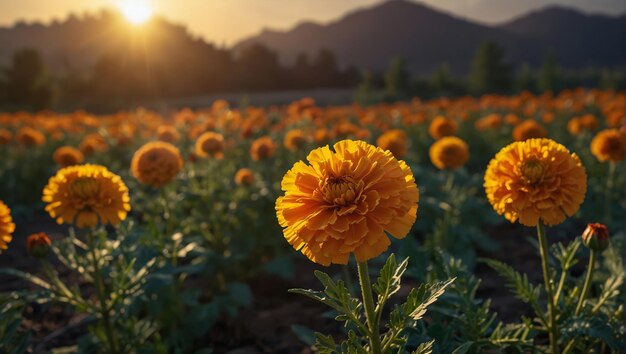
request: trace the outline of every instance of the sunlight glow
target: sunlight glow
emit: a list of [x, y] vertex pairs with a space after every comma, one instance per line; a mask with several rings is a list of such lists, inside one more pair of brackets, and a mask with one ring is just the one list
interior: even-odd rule
[[152, 15], [152, 9], [148, 3], [142, 0], [124, 0], [119, 3], [119, 9], [127, 19], [127, 20], [133, 24], [138, 25], [143, 23], [150, 19]]

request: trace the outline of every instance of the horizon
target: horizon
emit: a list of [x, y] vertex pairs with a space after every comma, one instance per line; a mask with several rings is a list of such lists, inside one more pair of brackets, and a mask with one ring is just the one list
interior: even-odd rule
[[[283, 0], [273, 0], [274, 4], [280, 2], [284, 7], [268, 6], [249, 0], [241, 0], [224, 3], [200, 3], [195, 0], [186, 0], [188, 7], [163, 0], [144, 0], [154, 17], [160, 17], [170, 22], [185, 26], [190, 34], [222, 47], [230, 47], [245, 39], [267, 30], [276, 31], [287, 31], [303, 23], [310, 22], [325, 25], [336, 21], [353, 12], [379, 5], [389, 0], [348, 0], [337, 4], [329, 0], [320, 0], [313, 3], [294, 3]], [[438, 1], [434, 0], [405, 0], [410, 2], [417, 3], [462, 19], [485, 25], [495, 25], [509, 21], [534, 11], [556, 6], [572, 9], [591, 15], [619, 16], [626, 13], [626, 2], [615, 0], [594, 1], [590, 0], [537, 0], [522, 3], [513, 1], [487, 0], [474, 0], [461, 3], [453, 0]], [[87, 15], [95, 15], [104, 10], [123, 12], [123, 0], [94, 0], [88, 1], [66, 0], [55, 1], [54, 12], [49, 14], [50, 9], [43, 0], [25, 0], [17, 4], [13, 2], [7, 10], [4, 5], [0, 17], [0, 28], [10, 28], [20, 23], [46, 25], [67, 20], [71, 16], [83, 17]], [[217, 7], [222, 16], [216, 16], [219, 21], [207, 21], [204, 10]], [[33, 6], [39, 9], [30, 18], [20, 15], [21, 11], [31, 13]], [[481, 9], [488, 6], [492, 12], [486, 17]], [[232, 21], [232, 13], [238, 14], [237, 21]], [[256, 11], [240, 11], [251, 7]], [[267, 13], [273, 13], [274, 18], [266, 17]], [[308, 13], [299, 17], [300, 13]]]

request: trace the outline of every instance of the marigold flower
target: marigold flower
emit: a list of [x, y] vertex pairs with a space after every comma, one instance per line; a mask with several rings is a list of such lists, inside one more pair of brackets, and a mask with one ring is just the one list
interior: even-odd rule
[[39, 131], [30, 127], [24, 127], [20, 129], [16, 135], [16, 140], [24, 145], [30, 146], [34, 146], [43, 145], [46, 140], [45, 136]]
[[592, 153], [599, 161], [604, 162], [608, 161], [615, 162], [623, 161], [626, 157], [626, 133], [617, 129], [606, 129], [601, 131], [592, 139], [590, 148]]
[[458, 129], [458, 124], [452, 119], [441, 116], [437, 116], [431, 123], [428, 130], [430, 135], [435, 139], [438, 139], [445, 136], [450, 136], [455, 135]]
[[573, 117], [568, 121], [567, 128], [568, 132], [573, 135], [578, 135], [582, 133], [583, 127], [581, 122], [579, 118], [575, 117]]
[[4, 202], [0, 200], [0, 253], [8, 248], [8, 243], [10, 243], [12, 239], [12, 235], [15, 230], [15, 225], [12, 218], [10, 209]]
[[378, 147], [384, 150], [388, 150], [397, 158], [401, 158], [406, 155], [407, 145], [407, 138], [406, 133], [402, 130], [397, 129], [393, 129], [386, 132], [379, 137], [376, 142]]
[[179, 151], [175, 146], [169, 143], [161, 141], [148, 142], [136, 151], [131, 162], [131, 171], [133, 175], [139, 182], [155, 187], [160, 187], [174, 180], [183, 166], [183, 161]]
[[12, 137], [12, 133], [8, 130], [4, 129], [0, 129], [0, 145], [4, 145], [9, 143], [11, 141]]
[[296, 151], [302, 148], [306, 144], [307, 140], [305, 135], [303, 131], [299, 129], [291, 129], [285, 136], [284, 141], [284, 145], [287, 149], [292, 151]]
[[58, 148], [57, 148], [53, 154], [53, 159], [56, 163], [62, 167], [65, 167], [73, 165], [80, 164], [84, 161], [84, 157], [83, 153], [79, 150], [73, 147], [69, 146], [63, 146]]
[[52, 243], [50, 239], [47, 234], [43, 232], [33, 234], [29, 235], [27, 239], [27, 252], [31, 255], [38, 258], [43, 258], [49, 253]]
[[91, 134], [87, 135], [79, 145], [79, 150], [86, 156], [93, 156], [96, 152], [100, 152], [108, 150], [108, 144], [104, 138], [100, 134], [94, 133], [96, 134]]
[[73, 224], [80, 228], [97, 226], [99, 224], [107, 224], [116, 225], [125, 219], [130, 209], [130, 200], [127, 187], [119, 176], [109, 171], [105, 166], [86, 164], [66, 167], [58, 171], [56, 175], [50, 178], [48, 183], [44, 189], [42, 199], [46, 204], [45, 210], [60, 224], [64, 223]]
[[568, 151], [564, 146], [549, 139], [530, 139], [525, 141], [512, 143], [498, 152], [488, 165], [484, 179], [484, 186], [488, 199], [497, 213], [503, 214], [507, 220], [514, 222], [519, 219], [520, 223], [527, 226], [535, 226], [540, 218], [548, 226], [559, 224], [578, 210], [584, 199], [587, 187], [586, 171], [577, 155]]
[[236, 173], [234, 177], [235, 183], [238, 185], [247, 185], [245, 186], [252, 185], [254, 182], [254, 175], [252, 170], [248, 168], [240, 168]]
[[219, 159], [223, 158], [224, 156], [223, 152], [224, 148], [224, 140], [223, 135], [218, 133], [209, 131], [204, 133], [200, 135], [196, 141], [195, 146], [195, 154], [199, 157], [207, 158], [211, 157]]
[[272, 157], [274, 155], [276, 148], [275, 144], [271, 138], [267, 136], [263, 136], [255, 140], [252, 144], [250, 148], [250, 153], [251, 157], [254, 161], [258, 161], [264, 159]]
[[486, 116], [477, 120], [475, 123], [475, 127], [478, 131], [482, 131], [492, 129], [499, 128], [502, 123], [502, 117], [498, 114], [494, 113]]
[[393, 157], [391, 153], [361, 141], [343, 140], [334, 145], [334, 152], [327, 146], [315, 149], [307, 155], [308, 164], [302, 161], [297, 162], [285, 175], [282, 181], [282, 189], [286, 194], [276, 200], [277, 217], [288, 242], [314, 262], [324, 265], [347, 263], [352, 252], [359, 263], [374, 258], [386, 250], [391, 243], [385, 232], [402, 239], [410, 230], [416, 218], [419, 195], [411, 170], [404, 162]]
[[174, 143], [178, 141], [180, 138], [180, 134], [177, 129], [173, 126], [169, 125], [160, 125], [157, 129], [157, 136], [158, 140], [170, 143]]
[[591, 223], [587, 225], [587, 226], [582, 235], [583, 244], [587, 247], [593, 250], [598, 251], [603, 251], [608, 247], [609, 243], [609, 234], [608, 229], [605, 225], [598, 223]]
[[439, 169], [456, 169], [462, 167], [467, 161], [469, 157], [469, 147], [462, 139], [455, 137], [443, 137], [432, 144], [429, 150], [429, 155], [432, 163]]
[[515, 141], [524, 141], [533, 138], [543, 138], [547, 137], [547, 130], [540, 124], [534, 120], [528, 119], [517, 125], [513, 130], [513, 137]]

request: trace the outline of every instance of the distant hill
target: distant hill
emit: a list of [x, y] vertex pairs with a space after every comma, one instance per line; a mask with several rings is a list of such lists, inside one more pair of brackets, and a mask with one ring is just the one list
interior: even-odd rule
[[261, 43], [278, 52], [284, 62], [291, 63], [300, 51], [311, 55], [321, 48], [326, 48], [334, 52], [341, 65], [349, 65], [381, 71], [387, 67], [391, 58], [400, 55], [406, 58], [411, 70], [420, 73], [429, 73], [442, 62], [447, 62], [454, 73], [460, 74], [468, 72], [471, 58], [482, 40], [493, 39], [505, 48], [509, 59], [512, 63], [528, 62], [535, 67], [539, 66], [548, 48], [553, 48], [560, 63], [568, 68], [625, 66], [626, 59], [626, 16], [614, 17], [591, 15], [560, 7], [552, 7], [533, 12], [498, 26], [488, 26], [468, 21], [412, 1], [400, 0], [391, 0], [375, 6], [355, 11], [333, 22], [323, 25], [308, 22], [299, 25], [288, 31], [265, 30], [258, 35], [241, 41], [233, 47], [235, 54], [251, 44]]

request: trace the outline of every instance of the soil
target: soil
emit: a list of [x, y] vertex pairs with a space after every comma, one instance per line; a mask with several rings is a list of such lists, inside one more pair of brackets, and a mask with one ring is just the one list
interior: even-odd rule
[[[291, 288], [320, 288], [312, 273], [317, 266], [299, 257], [296, 262], [296, 276], [291, 281], [274, 276], [260, 276], [249, 283], [253, 293], [253, 303], [247, 308], [242, 309], [235, 318], [223, 317], [212, 329], [200, 347], [213, 347], [215, 353], [245, 354], [252, 353], [309, 353], [311, 349], [292, 331], [292, 325], [299, 325], [329, 334], [341, 334], [340, 324], [332, 319], [321, 316], [327, 309], [324, 305], [303, 296], [286, 292]], [[32, 303], [25, 309], [23, 327], [33, 332], [31, 352], [43, 353], [53, 348], [75, 344], [77, 338], [86, 333], [89, 320], [82, 315], [74, 313], [71, 308], [58, 303], [42, 304]], [[491, 239], [499, 245], [499, 251], [492, 254], [483, 253], [478, 255], [505, 261], [519, 271], [527, 274], [533, 283], [542, 282], [540, 260], [534, 245], [529, 240], [535, 238], [535, 229], [504, 223], [490, 230]], [[0, 256], [0, 267], [10, 267], [33, 273], [38, 271], [38, 263], [27, 254], [25, 243], [27, 235], [44, 230], [55, 240], [64, 236], [66, 229], [56, 224], [44, 215], [38, 215], [27, 222], [20, 222], [9, 250]], [[521, 304], [505, 287], [503, 281], [491, 268], [479, 263], [475, 270], [476, 277], [483, 279], [477, 297], [492, 298], [492, 308], [501, 320], [510, 321], [518, 318], [522, 315], [531, 315], [530, 308]], [[0, 275], [0, 292], [28, 289], [36, 290], [33, 286], [13, 277]], [[550, 242], [571, 239], [584, 225], [570, 225], [569, 229], [553, 228], [548, 235]], [[70, 282], [80, 282], [71, 274], [64, 272], [61, 277]], [[339, 268], [330, 267], [323, 270], [332, 274], [341, 272]]]

